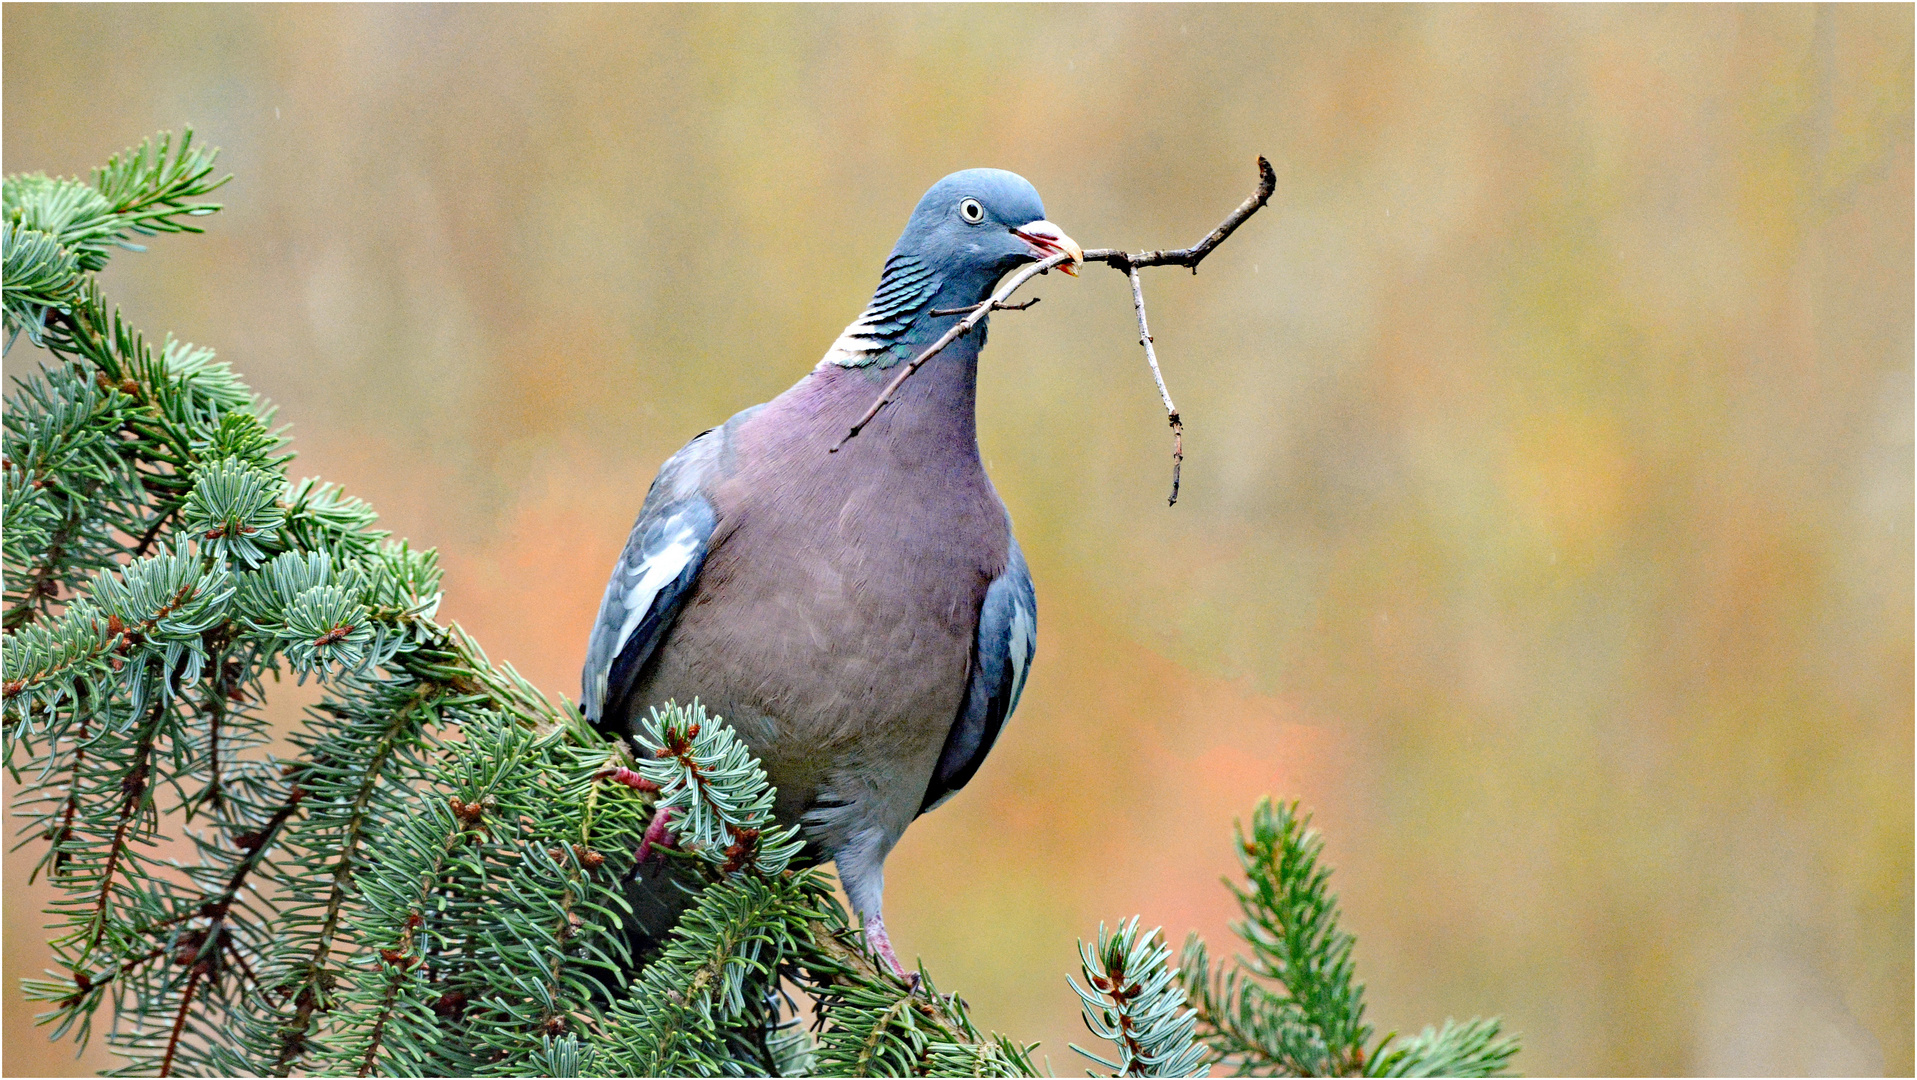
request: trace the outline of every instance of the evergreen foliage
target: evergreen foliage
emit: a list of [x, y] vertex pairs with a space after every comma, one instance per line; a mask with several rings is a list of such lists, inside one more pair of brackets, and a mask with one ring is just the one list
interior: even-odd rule
[[[5, 179], [5, 321], [52, 356], [8, 395], [0, 486], [5, 518], [4, 742], [26, 839], [60, 896], [47, 912], [55, 969], [24, 986], [55, 1038], [85, 1039], [103, 1007], [126, 1073], [428, 1075], [1036, 1075], [1029, 1046], [977, 1030], [959, 997], [898, 980], [869, 955], [822, 868], [801, 865], [798, 833], [771, 820], [774, 792], [742, 741], [696, 703], [655, 711], [632, 747], [600, 738], [570, 704], [552, 702], [454, 628], [434, 622], [440, 579], [434, 555], [388, 537], [367, 505], [314, 478], [293, 482], [272, 410], [207, 350], [168, 339], [156, 348], [106, 305], [93, 275], [131, 235], [199, 231], [189, 220], [212, 212], [213, 158], [188, 136], [149, 139], [82, 182], [34, 175]], [[1314, 839], [1290, 809], [1265, 805], [1254, 815], [1240, 896], [1252, 958], [1217, 976], [1196, 941], [1178, 970], [1156, 933], [1139, 936], [1135, 918], [1082, 950], [1087, 1025], [1118, 1047], [1104, 1065], [1125, 1075], [1197, 1075], [1213, 1063], [1248, 1072], [1496, 1073], [1514, 1052], [1493, 1021], [1446, 1026], [1374, 1048]], [[662, 947], [637, 969], [622, 924], [625, 882], [644, 858], [678, 859], [707, 883]], [[261, 710], [269, 681], [316, 678], [325, 690], [284, 754], [272, 752]], [[792, 994], [814, 1003], [808, 1026]]]
[[1240, 831], [1236, 841], [1247, 884], [1232, 886], [1245, 918], [1233, 927], [1251, 951], [1228, 968], [1214, 969], [1202, 940], [1192, 934], [1181, 957], [1180, 978], [1194, 1005], [1210, 1063], [1231, 1069], [1234, 1075], [1354, 1076], [1488, 1076], [1500, 1073], [1518, 1048], [1515, 1039], [1501, 1037], [1497, 1019], [1446, 1025], [1403, 1041], [1393, 1034], [1373, 1044], [1371, 1027], [1364, 1022], [1364, 986], [1356, 981], [1351, 955], [1355, 939], [1339, 927], [1336, 899], [1328, 889], [1329, 870], [1319, 862], [1323, 842], [1295, 806], [1264, 801], [1254, 810], [1249, 836]]
[[1140, 937], [1135, 917], [1109, 934], [1101, 923], [1095, 947], [1079, 946], [1088, 989], [1071, 980], [1072, 988], [1082, 1000], [1088, 1029], [1117, 1046], [1119, 1058], [1114, 1061], [1077, 1047], [1073, 1049], [1123, 1076], [1205, 1076], [1203, 1047], [1192, 1042], [1197, 1013], [1188, 1007], [1175, 970], [1168, 963], [1170, 951], [1156, 930]]
[[803, 848], [796, 825], [780, 829], [770, 816], [776, 792], [768, 786], [764, 770], [727, 725], [710, 721], [696, 700], [689, 709], [652, 710], [635, 738], [645, 752], [637, 772], [660, 788], [656, 804], [658, 813], [669, 816], [680, 847], [731, 874], [753, 869], [767, 876], [779, 874]]

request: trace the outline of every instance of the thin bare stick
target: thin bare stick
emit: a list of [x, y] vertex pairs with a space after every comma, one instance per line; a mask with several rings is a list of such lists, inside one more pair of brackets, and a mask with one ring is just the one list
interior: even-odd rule
[[1101, 261], [1128, 275], [1132, 290], [1140, 337], [1155, 384], [1166, 410], [1173, 435], [1172, 486], [1167, 506], [1175, 506], [1179, 494], [1182, 464], [1182, 420], [1169, 394], [1156, 358], [1152, 335], [1149, 331], [1138, 268], [1159, 265], [1178, 265], [1187, 267], [1195, 274], [1199, 263], [1240, 225], [1265, 205], [1275, 190], [1276, 176], [1268, 160], [1261, 155], [1257, 160], [1260, 177], [1256, 190], [1200, 242], [1188, 248], [1127, 253], [1117, 249], [1095, 249], [1084, 254], [1086, 262]]
[[974, 307], [970, 314], [947, 330], [941, 337], [906, 365], [865, 413], [828, 452], [835, 453], [848, 441], [858, 435], [891, 400], [893, 394], [918, 368], [977, 326], [988, 314], [1027, 281], [1070, 259], [1070, 253], [1059, 252], [1042, 261], [1030, 264], [1011, 276], [988, 300]]
[[1018, 304], [1004, 303], [982, 302], [978, 305], [945, 309], [934, 309], [929, 314], [934, 317], [964, 314], [970, 313], [986, 303], [990, 303], [991, 310], [1003, 310], [1022, 311], [1036, 305], [1043, 298], [1035, 297]]
[[1168, 415], [1168, 421], [1173, 433], [1173, 453], [1172, 484], [1167, 506], [1174, 506], [1178, 498], [1182, 460], [1182, 419], [1168, 392], [1155, 355], [1154, 340], [1149, 331], [1141, 283], [1135, 267], [1128, 270], [1139, 328], [1140, 341], [1157, 388]]
[[[1252, 215], [1265, 206], [1275, 190], [1276, 174], [1266, 157], [1258, 156], [1259, 183], [1251, 196], [1246, 199], [1203, 239], [1189, 248], [1128, 253], [1119, 249], [1096, 249], [1084, 252], [1084, 262], [1102, 262], [1128, 275], [1132, 289], [1141, 342], [1173, 434], [1172, 488], [1167, 505], [1175, 505], [1179, 494], [1182, 463], [1182, 421], [1164, 382], [1148, 327], [1138, 268], [1162, 265], [1185, 266], [1195, 274], [1200, 263]], [[890, 401], [903, 382], [922, 365], [972, 329], [992, 310], [1022, 310], [1038, 302], [1037, 298], [1015, 305], [1005, 302], [1013, 292], [1031, 278], [1066, 260], [1062, 253], [1028, 266], [1012, 277], [987, 300], [969, 308], [942, 309], [931, 312], [935, 317], [969, 313], [931, 346], [904, 367], [861, 418], [849, 430], [829, 451], [834, 453], [863, 430]]]
[[1085, 251], [1085, 262], [1104, 262], [1123, 273], [1133, 268], [1160, 265], [1178, 265], [1188, 267], [1195, 274], [1200, 262], [1250, 216], [1265, 205], [1275, 190], [1276, 177], [1271, 165], [1262, 155], [1257, 160], [1260, 176], [1257, 189], [1198, 244], [1188, 248], [1127, 253], [1118, 249], [1097, 249]]

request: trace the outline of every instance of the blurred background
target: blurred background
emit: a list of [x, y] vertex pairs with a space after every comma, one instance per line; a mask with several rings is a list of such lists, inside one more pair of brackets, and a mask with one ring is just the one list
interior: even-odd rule
[[[892, 935], [992, 1027], [1042, 1044], [1054, 1070], [1078, 1071], [1074, 940], [1129, 914], [1229, 952], [1231, 824], [1267, 792], [1315, 810], [1380, 1030], [1495, 1012], [1523, 1037], [1526, 1073], [1910, 1073], [1913, 1068], [1913, 11], [1902, 7], [148, 7], [7, 5], [4, 14], [4, 170], [82, 173], [148, 133], [190, 122], [235, 176], [207, 232], [116, 257], [104, 282], [136, 326], [214, 346], [294, 424], [297, 475], [321, 474], [374, 503], [388, 528], [443, 553], [448, 616], [551, 693], [570, 695], [604, 580], [657, 465], [692, 435], [797, 380], [867, 300], [881, 262], [921, 191], [952, 169], [991, 164], [1031, 178], [1053, 219], [1087, 247], [1191, 244], [1252, 189], [1261, 152], [1278, 170], [1277, 196], [1194, 276], [1147, 271], [1153, 331], [1187, 430], [1183, 499], [1167, 510], [1168, 440], [1121, 277], [1103, 268], [1040, 282], [1041, 308], [996, 320], [981, 372], [980, 439], [1041, 595], [1040, 653], [1020, 711], [972, 787], [910, 831], [887, 865]], [[5, 862], [5, 1071], [92, 1071], [109, 1059], [46, 1045], [16, 987], [45, 957], [26, 852]], [[38, 362], [22, 341], [8, 374]]]

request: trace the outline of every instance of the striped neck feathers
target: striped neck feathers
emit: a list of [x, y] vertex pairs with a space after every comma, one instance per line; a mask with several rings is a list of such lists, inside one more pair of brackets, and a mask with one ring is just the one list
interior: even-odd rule
[[912, 358], [935, 338], [919, 328], [932, 321], [927, 317], [944, 283], [942, 276], [915, 256], [895, 255], [887, 260], [878, 289], [862, 313], [848, 325], [821, 360], [821, 366], [884, 369]]

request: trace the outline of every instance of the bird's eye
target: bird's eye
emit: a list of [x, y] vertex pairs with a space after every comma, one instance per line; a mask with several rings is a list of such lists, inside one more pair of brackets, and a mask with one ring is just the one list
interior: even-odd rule
[[959, 211], [963, 219], [969, 223], [977, 223], [983, 220], [984, 210], [978, 200], [971, 198], [965, 198], [959, 205]]

